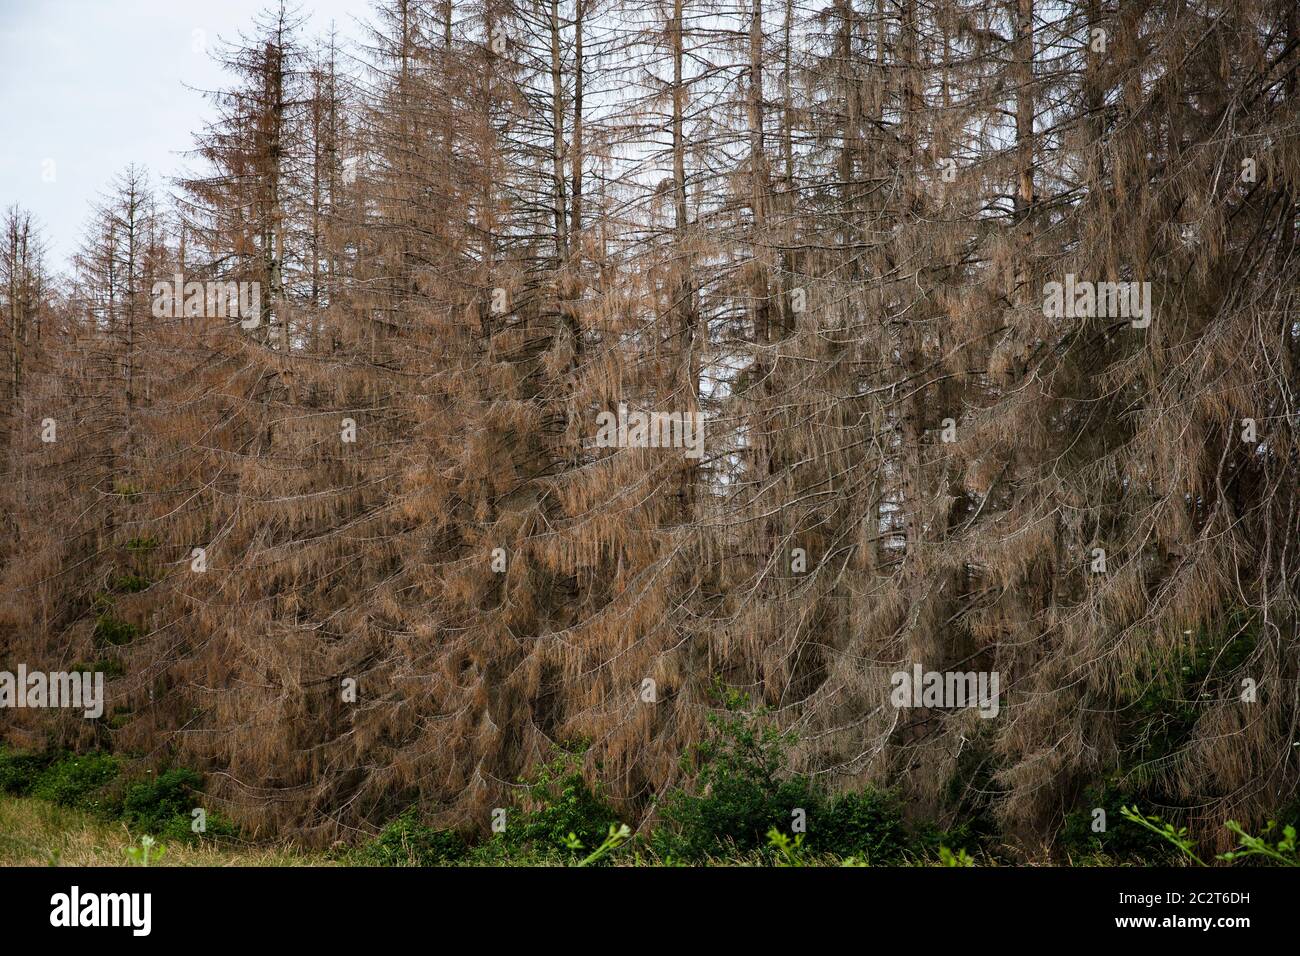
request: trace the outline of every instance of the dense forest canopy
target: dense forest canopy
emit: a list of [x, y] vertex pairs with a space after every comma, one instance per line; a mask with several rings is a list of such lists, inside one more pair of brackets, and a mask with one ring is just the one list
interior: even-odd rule
[[[1071, 812], [1116, 792], [1182, 811], [1196, 834], [1271, 816], [1295, 799], [1300, 768], [1300, 310], [1300, 10], [1294, 0], [649, 0], [378, 0], [360, 43], [310, 36], [293, 9], [275, 6], [219, 52], [229, 78], [179, 180], [126, 168], [91, 215], [72, 269], [55, 274], [32, 216], [12, 206], [0, 237], [4, 364], [1, 415], [0, 651], [6, 666], [105, 673], [108, 705], [98, 720], [53, 709], [7, 711], [2, 738], [19, 748], [96, 747], [203, 768], [224, 813], [256, 831], [348, 840], [417, 802], [447, 824], [483, 826], [520, 777], [569, 746], [630, 819], [683, 779], [720, 686], [740, 690], [796, 736], [795, 767], [832, 791], [892, 786], [916, 814], [945, 821], [983, 817], [1023, 846], [1050, 845]], [[984, 675], [978, 708], [899, 699], [897, 673]]]

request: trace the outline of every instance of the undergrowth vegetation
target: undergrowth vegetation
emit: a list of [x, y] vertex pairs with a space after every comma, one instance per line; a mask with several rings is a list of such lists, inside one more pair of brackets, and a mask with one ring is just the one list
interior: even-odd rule
[[[203, 780], [194, 770], [176, 767], [160, 771], [139, 767], [117, 755], [99, 752], [84, 753], [54, 752], [41, 754], [19, 753], [0, 748], [0, 792], [40, 799], [62, 807], [83, 811], [105, 820], [120, 821], [132, 832], [179, 844], [226, 840], [238, 834], [234, 825], [222, 815], [202, 806]], [[202, 810], [201, 832], [197, 832], [195, 810]]]
[[[967, 823], [945, 828], [934, 821], [909, 819], [901, 799], [887, 788], [828, 793], [790, 768], [794, 736], [778, 729], [768, 713], [741, 695], [723, 691], [723, 706], [710, 717], [710, 734], [682, 760], [682, 784], [661, 795], [640, 823], [615, 805], [601, 787], [581, 743], [557, 749], [552, 758], [516, 784], [517, 800], [495, 810], [480, 832], [437, 825], [438, 808], [412, 805], [393, 817], [372, 839], [330, 851], [328, 861], [358, 866], [557, 866], [644, 865], [870, 866], [909, 865], [958, 867], [1023, 862]], [[205, 833], [193, 832], [192, 815], [202, 802], [203, 778], [188, 768], [142, 769], [120, 756], [104, 753], [19, 753], [0, 749], [0, 792], [32, 798], [122, 824], [135, 840], [123, 850], [137, 865], [152, 865], [163, 859], [167, 845], [228, 844], [238, 835], [233, 823], [207, 810]], [[1075, 865], [1208, 865], [1184, 827], [1128, 805], [1117, 787], [1084, 794], [1084, 803], [1097, 803], [1111, 824], [1098, 830], [1090, 824], [1099, 817], [1080, 810], [1070, 815], [1059, 839], [1059, 862]], [[1270, 822], [1257, 837], [1230, 821], [1238, 847], [1213, 859], [1226, 864], [1300, 865], [1294, 824]]]
[[[497, 865], [691, 865], [846, 866], [925, 865], [960, 867], [1021, 862], [967, 823], [945, 828], [932, 821], [907, 820], [901, 800], [891, 791], [873, 788], [829, 795], [789, 768], [794, 736], [778, 731], [762, 708], [752, 708], [743, 696], [728, 693], [724, 707], [710, 718], [712, 732], [682, 763], [686, 784], [664, 794], [635, 834], [600, 789], [583, 774], [583, 748], [562, 749], [530, 779], [519, 782], [520, 802], [493, 814], [501, 829], [480, 834], [438, 828], [419, 807], [410, 807], [382, 829], [376, 838], [344, 854], [345, 863], [382, 866]], [[1077, 865], [1180, 864], [1195, 858], [1185, 832], [1153, 818], [1142, 818], [1118, 802], [1110, 815], [1114, 826], [1093, 834], [1081, 812], [1073, 816], [1062, 837], [1060, 862]], [[1227, 864], [1253, 855], [1253, 862], [1283, 863], [1294, 857], [1294, 828], [1287, 826], [1275, 843], [1268, 843], [1272, 823], [1258, 840], [1231, 824], [1242, 840], [1240, 852], [1219, 855]]]

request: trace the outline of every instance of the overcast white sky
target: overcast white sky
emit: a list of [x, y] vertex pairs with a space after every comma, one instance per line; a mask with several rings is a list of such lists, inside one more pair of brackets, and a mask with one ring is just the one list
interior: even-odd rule
[[[193, 133], [213, 114], [198, 90], [221, 86], [222, 71], [199, 46], [215, 47], [219, 38], [235, 39], [240, 31], [248, 32], [256, 13], [271, 6], [273, 0], [0, 0], [0, 207], [16, 203], [31, 210], [40, 221], [50, 248], [49, 265], [61, 269], [77, 246], [91, 204], [103, 194], [113, 176], [132, 161], [148, 169], [154, 185], [166, 188], [165, 178], [182, 170]], [[332, 19], [343, 37], [357, 36], [356, 19], [369, 19], [368, 0], [301, 0], [307, 36], [327, 32]]]

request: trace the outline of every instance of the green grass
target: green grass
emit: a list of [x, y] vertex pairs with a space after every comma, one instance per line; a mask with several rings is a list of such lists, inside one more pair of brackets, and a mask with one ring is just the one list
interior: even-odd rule
[[[124, 822], [109, 822], [93, 813], [59, 805], [37, 798], [0, 795], [0, 866], [44, 866], [55, 865], [85, 867], [130, 865], [127, 848], [137, 845], [139, 839]], [[337, 864], [326, 855], [305, 853], [287, 846], [253, 847], [227, 843], [170, 843], [164, 840], [166, 852], [156, 865], [170, 866], [328, 866]]]

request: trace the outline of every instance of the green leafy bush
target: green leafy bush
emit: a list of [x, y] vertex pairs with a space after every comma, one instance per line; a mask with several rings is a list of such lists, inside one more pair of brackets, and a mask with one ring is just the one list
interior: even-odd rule
[[357, 864], [375, 866], [432, 866], [461, 861], [470, 850], [465, 839], [458, 831], [433, 828], [421, 822], [418, 808], [412, 806], [386, 825], [375, 839], [357, 850], [352, 857]]
[[91, 753], [82, 755], [68, 754], [53, 760], [36, 779], [30, 790], [30, 795], [62, 805], [85, 810], [114, 814], [121, 806], [106, 789], [119, 776], [121, 769], [119, 759], [109, 754]]
[[531, 780], [520, 780], [525, 786], [525, 799], [522, 807], [508, 813], [505, 831], [489, 842], [487, 853], [491, 854], [502, 848], [533, 855], [567, 857], [580, 855], [580, 849], [571, 845], [571, 834], [583, 846], [592, 847], [600, 845], [608, 835], [610, 826], [619, 822], [617, 816], [600, 791], [587, 783], [580, 766], [580, 753], [560, 749], [551, 761], [539, 768]]
[[[764, 708], [750, 709], [743, 695], [723, 691], [724, 712], [710, 716], [712, 734], [694, 750], [695, 783], [690, 790], [677, 789], [664, 797], [658, 809], [663, 825], [650, 835], [650, 846], [661, 858], [692, 862], [753, 852], [789, 864], [789, 851], [845, 857], [875, 865], [897, 863], [909, 858], [937, 856], [941, 846], [974, 848], [977, 839], [965, 828], [947, 832], [928, 824], [914, 829], [905, 824], [900, 800], [888, 791], [870, 789], [827, 797], [802, 776], [788, 772], [788, 751], [794, 737], [774, 728]], [[802, 809], [807, 831], [794, 835], [792, 825]], [[772, 839], [771, 831], [794, 836], [798, 842], [787, 845]]]
[[203, 834], [196, 834], [192, 828], [194, 820], [193, 810], [201, 805], [202, 779], [198, 772], [185, 768], [172, 768], [156, 775], [149, 774], [128, 784], [124, 791], [121, 803], [123, 819], [132, 830], [166, 838], [174, 842], [187, 842], [201, 838], [218, 839], [235, 836], [236, 829], [231, 822], [213, 811], [205, 811], [205, 828]]
[[37, 779], [49, 765], [54, 755], [46, 754], [21, 753], [0, 747], [0, 791], [18, 796], [25, 796], [29, 794]]
[[351, 854], [352, 861], [365, 865], [388, 866], [431, 866], [452, 863], [491, 865], [579, 862], [589, 865], [606, 860], [630, 835], [599, 791], [588, 785], [581, 771], [579, 753], [561, 750], [530, 778], [519, 780], [524, 785], [522, 805], [506, 809], [505, 830], [473, 845], [459, 831], [433, 828], [423, 822], [418, 807], [411, 807], [386, 825], [377, 837]]
[[908, 830], [907, 851], [906, 856], [913, 859], [941, 859], [944, 850], [965, 852], [979, 850], [987, 833], [980, 822], [975, 825], [968, 821], [962, 821], [947, 829], [927, 821], [912, 825]]
[[692, 791], [679, 789], [668, 794], [660, 803], [659, 816], [666, 826], [653, 833], [650, 844], [660, 855], [695, 861], [742, 851], [769, 850], [768, 831], [774, 827], [783, 832], [789, 829], [795, 809], [803, 809], [811, 819], [820, 808], [820, 801], [805, 778], [784, 773], [790, 736], [774, 728], [763, 709], [745, 710], [749, 703], [742, 695], [727, 693], [724, 700], [726, 711], [708, 716], [713, 733], [693, 750], [695, 785]]
[[[861, 792], [841, 794], [831, 799], [810, 817], [807, 843], [813, 850], [853, 856], [874, 864], [898, 863], [917, 847], [912, 846], [916, 838], [907, 830], [902, 817], [902, 808], [896, 797], [887, 791], [867, 790]], [[953, 842], [935, 838], [935, 852], [941, 842]]]
[[155, 775], [147, 770], [142, 776], [127, 778], [120, 758], [106, 753], [73, 754], [67, 753], [25, 754], [0, 750], [0, 791], [42, 799], [91, 812], [109, 819], [120, 819], [133, 831], [177, 842], [189, 842], [200, 838], [219, 839], [236, 836], [238, 830], [230, 821], [215, 812], [205, 811], [203, 835], [193, 833], [193, 810], [201, 805], [202, 777], [193, 770], [176, 767]]
[[123, 818], [130, 824], [150, 833], [157, 833], [173, 818], [179, 816], [188, 818], [196, 802], [194, 795], [201, 790], [202, 780], [195, 771], [179, 768], [166, 771], [155, 776], [151, 774], [128, 785], [122, 799]]
[[[1064, 826], [1057, 839], [1057, 847], [1069, 857], [1099, 853], [1118, 861], [1133, 859], [1167, 864], [1173, 855], [1169, 844], [1158, 836], [1143, 828], [1125, 824], [1122, 808], [1133, 800], [1132, 796], [1111, 782], [1088, 789], [1081, 801], [1082, 805], [1067, 815]], [[1104, 809], [1106, 829], [1100, 833], [1093, 830], [1094, 809]]]

